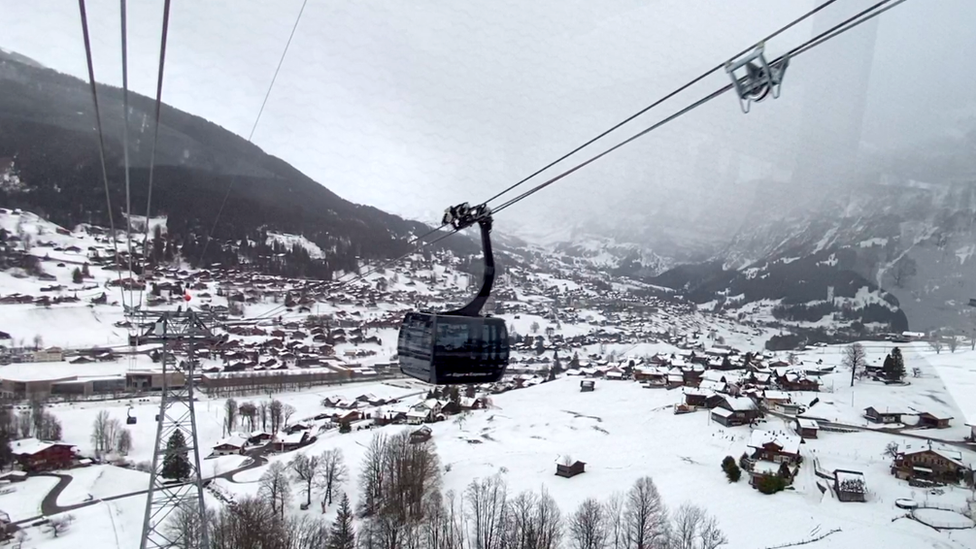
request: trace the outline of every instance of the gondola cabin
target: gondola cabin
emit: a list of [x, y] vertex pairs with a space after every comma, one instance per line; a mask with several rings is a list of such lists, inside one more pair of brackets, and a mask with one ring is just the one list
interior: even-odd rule
[[472, 208], [466, 203], [447, 209], [442, 224], [453, 226], [457, 231], [477, 223], [481, 232], [484, 261], [483, 279], [481, 289], [471, 302], [456, 310], [445, 312], [410, 312], [403, 318], [398, 337], [398, 356], [401, 372], [416, 379], [438, 385], [491, 383], [500, 380], [507, 366], [509, 355], [509, 343], [505, 321], [500, 318], [482, 316], [480, 312], [490, 295], [495, 273], [490, 237], [492, 221], [490, 209], [484, 204]]
[[432, 384], [459, 384], [496, 382], [501, 378], [508, 364], [509, 346], [506, 324], [502, 318], [456, 316], [428, 313], [412, 312], [406, 315], [399, 333], [398, 352], [400, 367], [405, 374]]

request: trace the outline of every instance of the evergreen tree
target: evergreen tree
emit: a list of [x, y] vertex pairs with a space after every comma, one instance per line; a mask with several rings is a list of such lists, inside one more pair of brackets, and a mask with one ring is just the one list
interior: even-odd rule
[[569, 364], [570, 369], [575, 369], [580, 367], [580, 363], [578, 355], [579, 354], [574, 352], [574, 354]]
[[558, 374], [562, 373], [562, 367], [558, 355], [558, 351], [555, 351], [553, 359], [552, 364], [549, 370], [549, 374], [548, 379], [550, 381], [555, 380]]
[[885, 358], [882, 368], [882, 372], [886, 379], [891, 379], [892, 374], [893, 370], [893, 359], [890, 353]]
[[91, 278], [91, 274], [89, 269], [89, 265], [86, 261], [86, 263], [84, 263], [81, 269], [81, 273], [84, 278]]
[[897, 381], [901, 381], [905, 377], [906, 372], [903, 355], [898, 347], [896, 347], [891, 351], [892, 366], [888, 379]]
[[80, 284], [84, 282], [82, 273], [80, 269], [76, 267], [72, 272], [72, 281], [76, 284]]
[[338, 510], [337, 516], [333, 523], [327, 549], [355, 549], [355, 536], [353, 524], [353, 516], [348, 497], [344, 492]]
[[185, 438], [182, 431], [177, 430], [172, 434], [167, 443], [167, 453], [163, 461], [162, 476], [167, 479], [182, 480], [189, 478], [191, 471], [191, 466], [188, 457]]

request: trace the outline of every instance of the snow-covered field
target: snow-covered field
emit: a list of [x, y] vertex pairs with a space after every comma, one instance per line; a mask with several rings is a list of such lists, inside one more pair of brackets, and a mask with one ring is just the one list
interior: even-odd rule
[[[976, 529], [941, 533], [907, 518], [893, 505], [897, 497], [959, 507], [966, 505], [967, 490], [949, 487], [943, 496], [912, 488], [891, 476], [882, 450], [890, 441], [903, 442], [898, 436], [878, 432], [822, 433], [819, 439], [806, 441], [801, 450], [806, 459], [792, 490], [766, 497], [743, 483], [728, 484], [718, 464], [725, 455], [739, 456], [745, 451], [750, 431], [749, 427], [727, 428], [710, 421], [708, 413], [673, 415], [670, 407], [682, 397], [680, 391], [650, 390], [628, 381], [598, 381], [596, 392], [580, 394], [576, 378], [562, 378], [550, 383], [493, 396], [493, 409], [472, 412], [463, 423], [453, 420], [431, 425], [444, 470], [444, 489], [462, 492], [472, 479], [500, 473], [512, 491], [547, 489], [567, 514], [586, 497], [606, 498], [613, 492], [624, 491], [640, 476], [651, 475], [670, 507], [687, 501], [701, 505], [718, 518], [733, 547], [765, 547], [797, 542], [836, 529], [841, 530], [818, 542], [816, 547], [976, 547]], [[62, 504], [75, 503], [91, 493], [96, 499], [145, 488], [145, 474], [103, 466], [74, 471], [75, 479], [58, 501]], [[78, 521], [65, 539], [85, 537], [95, 528], [118, 528], [122, 547], [138, 526], [141, 496], [72, 511]], [[869, 491], [867, 504], [841, 503], [818, 491], [813, 469], [814, 458], [824, 470], [847, 468], [864, 472]], [[379, 384], [274, 395], [297, 409], [296, 420], [321, 411], [321, 397], [337, 394], [350, 398], [368, 392], [390, 396], [410, 394], [414, 390]], [[322, 434], [317, 442], [299, 451], [316, 454], [335, 447], [342, 450], [353, 473], [344, 488], [356, 502], [356, 474], [372, 432], [364, 430], [341, 435], [334, 431]], [[52, 408], [64, 422], [68, 440], [85, 449], [87, 432], [95, 414], [103, 408], [119, 419], [125, 416], [126, 403], [90, 403]], [[149, 459], [153, 425], [151, 419], [155, 403], [136, 404], [134, 460]], [[0, 505], [14, 501], [22, 516], [32, 514], [54, 479], [34, 479], [17, 488], [23, 497], [0, 496]], [[222, 436], [220, 402], [199, 402], [201, 444], [211, 444]], [[234, 483], [218, 480], [221, 490], [240, 496], [254, 494], [264, 467], [237, 475]], [[566, 455], [587, 463], [586, 473], [569, 480], [554, 476], [555, 465]], [[910, 369], [914, 361], [940, 361], [943, 356], [905, 354]], [[931, 386], [919, 387], [924, 400], [938, 389], [939, 379], [932, 377]], [[772, 417], [761, 428], [788, 431], [782, 421]], [[805, 358], [840, 356], [829, 349], [804, 353]], [[847, 398], [838, 386], [834, 394], [822, 394], [822, 398]], [[292, 453], [270, 457], [272, 461], [293, 459]], [[223, 464], [217, 469], [227, 472], [240, 461]], [[390, 426], [381, 429], [389, 433], [410, 427]], [[868, 394], [867, 384], [860, 383], [855, 390]], [[104, 539], [114, 545], [114, 535]], [[292, 504], [298, 513], [297, 496]]]
[[0, 488], [0, 509], [9, 514], [12, 521], [18, 521], [41, 515], [40, 505], [45, 495], [58, 483], [58, 479], [53, 477], [33, 477], [21, 482], [9, 484]]

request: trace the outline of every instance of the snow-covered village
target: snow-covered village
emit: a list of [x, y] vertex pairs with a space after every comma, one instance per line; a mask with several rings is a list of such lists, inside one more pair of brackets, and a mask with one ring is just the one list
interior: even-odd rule
[[[412, 256], [401, 266], [377, 271], [336, 292], [319, 292], [307, 281], [227, 269], [194, 269], [163, 265], [123, 283], [131, 292], [120, 291], [110, 236], [93, 226], [65, 230], [26, 211], [1, 210], [7, 260], [35, 259], [0, 273], [4, 345], [0, 369], [13, 468], [4, 475], [0, 506], [7, 536], [29, 546], [56, 547], [84, 541], [102, 546], [134, 547], [139, 541], [164, 384], [183, 386], [183, 369], [163, 370], [167, 360], [194, 360], [196, 432], [205, 505], [216, 513], [258, 501], [271, 502], [272, 520], [287, 524], [288, 535], [307, 536], [345, 520], [362, 535], [391, 536], [374, 499], [417, 489], [415, 503], [437, 507], [415, 523], [396, 524], [396, 532], [422, 547], [495, 547], [481, 538], [518, 532], [511, 520], [550, 530], [548, 547], [558, 547], [595, 527], [616, 548], [641, 528], [654, 535], [691, 529], [692, 547], [783, 547], [807, 541], [838, 548], [860, 543], [971, 548], [976, 541], [972, 522], [976, 369], [971, 339], [928, 341], [915, 334], [894, 334], [844, 345], [819, 344], [780, 352], [765, 349], [780, 329], [691, 306], [658, 287], [606, 275], [570, 257], [549, 255], [505, 269], [489, 305], [507, 324], [512, 353], [505, 376], [491, 384], [436, 386], [404, 377], [397, 366], [396, 319], [408, 310], [463, 299], [471, 284], [452, 253]], [[117, 301], [142, 292], [149, 312], [194, 308], [212, 313], [224, 336], [181, 357], [163, 356], [160, 345], [140, 341], [142, 327], [129, 325]], [[184, 451], [162, 467], [163, 476], [180, 481], [194, 465]], [[393, 469], [423, 456], [423, 483]], [[653, 524], [633, 525], [644, 503], [654, 512]]]
[[971, 0], [742, 0], [407, 2], [80, 0], [76, 3], [0, 0], [0, 547], [43, 549], [976, 549], [976, 94], [976, 3]]

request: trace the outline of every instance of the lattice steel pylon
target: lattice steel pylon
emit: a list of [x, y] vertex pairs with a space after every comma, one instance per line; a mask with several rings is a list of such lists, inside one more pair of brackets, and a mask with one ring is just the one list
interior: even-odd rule
[[[206, 325], [202, 313], [188, 309], [162, 313], [139, 339], [139, 343], [162, 343], [163, 384], [149, 487], [142, 530], [141, 549], [179, 547], [208, 548], [208, 539], [194, 404], [195, 366], [196, 362], [195, 349], [214, 344], [219, 340]], [[186, 478], [166, 479], [163, 475], [167, 456], [180, 455], [188, 462], [190, 472]], [[193, 528], [167, 528], [167, 517], [177, 508], [196, 524]], [[182, 432], [186, 446], [168, 449], [168, 442], [175, 432]]]

